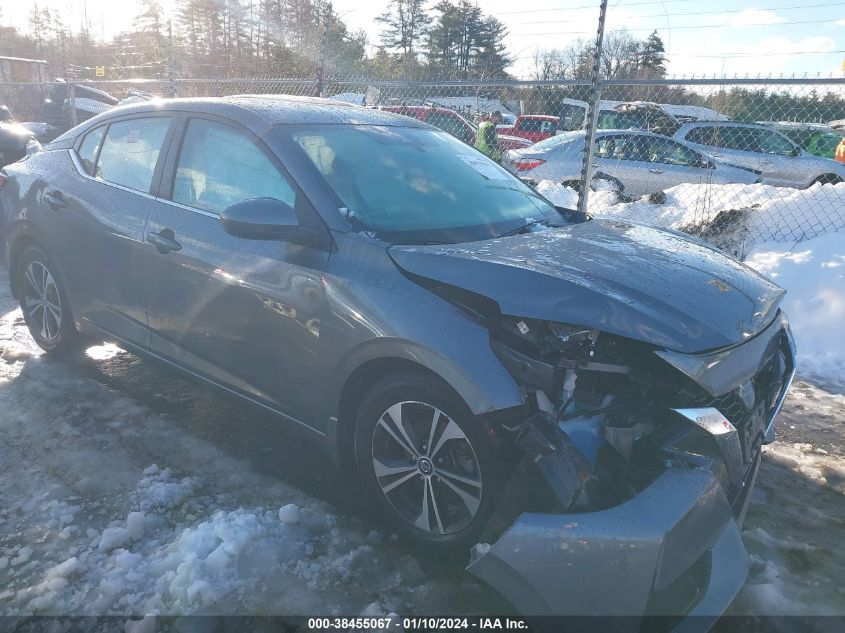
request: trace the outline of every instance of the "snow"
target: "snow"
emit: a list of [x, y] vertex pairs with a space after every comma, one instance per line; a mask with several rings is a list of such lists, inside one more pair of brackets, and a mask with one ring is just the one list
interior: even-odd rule
[[789, 319], [797, 342], [798, 354], [798, 369], [801, 375], [845, 385], [845, 231], [823, 235], [797, 244], [771, 243], [757, 245], [746, 258], [745, 263], [773, 280], [788, 291], [782, 305]]
[[279, 508], [278, 517], [281, 522], [288, 525], [294, 525], [300, 522], [300, 509], [294, 504], [288, 504]]
[[[722, 212], [741, 211], [744, 215], [736, 229], [740, 248], [746, 251], [755, 245], [770, 242], [793, 243], [837, 231], [845, 232], [845, 183], [834, 185], [814, 185], [806, 189], [797, 189], [756, 184], [683, 184], [667, 189], [665, 202], [659, 204], [651, 203], [647, 197], [623, 203], [613, 191], [591, 191], [588, 201], [590, 214], [634, 221], [680, 230], [712, 223]], [[577, 204], [577, 192], [552, 181], [540, 181], [536, 189], [558, 206], [574, 209]]]

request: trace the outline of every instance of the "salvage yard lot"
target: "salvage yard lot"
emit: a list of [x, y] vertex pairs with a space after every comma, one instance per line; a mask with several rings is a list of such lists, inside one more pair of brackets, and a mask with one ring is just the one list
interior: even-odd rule
[[[4, 614], [252, 614], [500, 613], [508, 608], [497, 596], [460, 574], [428, 574], [401, 544], [359, 515], [342, 482], [314, 448], [280, 429], [273, 420], [220, 397], [158, 365], [109, 345], [92, 346], [84, 359], [69, 363], [45, 358], [29, 337], [3, 271], [0, 275], [0, 494], [0, 573], [7, 579], [0, 588], [0, 611]], [[753, 559], [750, 578], [729, 612], [735, 614], [825, 614], [845, 612], [845, 554], [839, 544], [845, 520], [845, 449], [842, 430], [845, 423], [845, 396], [837, 385], [826, 389], [798, 380], [779, 420], [779, 439], [766, 453], [745, 526], [745, 540]]]

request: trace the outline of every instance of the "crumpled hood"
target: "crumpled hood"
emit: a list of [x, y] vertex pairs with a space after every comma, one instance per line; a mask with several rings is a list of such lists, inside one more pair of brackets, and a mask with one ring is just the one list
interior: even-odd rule
[[703, 243], [669, 231], [628, 222], [595, 219], [584, 223], [503, 238], [462, 244], [427, 246], [393, 245], [388, 250], [395, 263], [406, 272], [477, 293], [496, 301], [504, 314], [582, 325], [685, 353], [703, 351], [739, 343], [760, 331], [774, 316], [785, 291], [756, 272]]

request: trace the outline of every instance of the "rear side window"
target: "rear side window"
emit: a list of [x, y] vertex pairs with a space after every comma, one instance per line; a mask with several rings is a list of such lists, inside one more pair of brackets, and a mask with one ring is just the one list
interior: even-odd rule
[[758, 139], [758, 130], [755, 128], [751, 128], [732, 126], [723, 127], [721, 135], [722, 141], [719, 146], [739, 151], [756, 152], [760, 151]]
[[102, 146], [96, 168], [96, 177], [105, 181], [124, 186], [145, 193], [150, 191], [154, 171], [171, 119], [163, 117], [149, 117], [116, 122], [110, 125]]
[[100, 146], [107, 126], [101, 126], [89, 132], [85, 137], [78, 150], [78, 154], [84, 170], [89, 176], [95, 176], [95, 166]]
[[258, 146], [243, 134], [225, 125], [201, 119], [191, 119], [180, 153], [172, 196], [173, 201], [204, 210], [219, 213], [232, 204], [248, 199], [266, 197], [277, 199], [293, 207], [296, 199], [295, 190]]
[[686, 135], [686, 140], [693, 143], [711, 146], [719, 146], [718, 136], [716, 127], [700, 127], [691, 129]]

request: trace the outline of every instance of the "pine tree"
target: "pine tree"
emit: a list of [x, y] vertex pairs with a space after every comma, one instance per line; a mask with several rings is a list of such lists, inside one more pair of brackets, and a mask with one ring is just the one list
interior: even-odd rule
[[387, 49], [398, 51], [406, 64], [415, 61], [417, 50], [426, 33], [431, 20], [425, 9], [425, 0], [390, 0], [388, 11], [375, 19], [384, 26], [380, 36], [382, 46]]
[[643, 44], [640, 53], [640, 64], [641, 74], [649, 78], [662, 78], [666, 76], [667, 71], [665, 65], [666, 60], [664, 43], [655, 29], [649, 36]]

